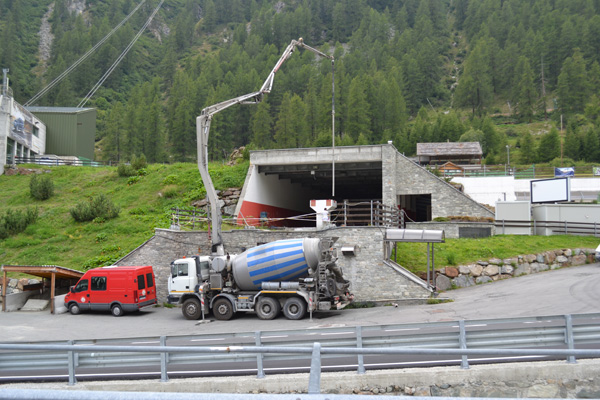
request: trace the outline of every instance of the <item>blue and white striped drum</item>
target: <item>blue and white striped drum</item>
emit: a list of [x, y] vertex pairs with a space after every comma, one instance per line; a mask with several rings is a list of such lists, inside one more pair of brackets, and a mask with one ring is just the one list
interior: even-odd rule
[[273, 282], [294, 281], [299, 278], [307, 276], [309, 268], [316, 268], [319, 257], [319, 247], [320, 239], [314, 238], [282, 240], [272, 242], [252, 248], [241, 254], [236, 256], [232, 264], [233, 274], [238, 287], [242, 290], [260, 290], [262, 282]]

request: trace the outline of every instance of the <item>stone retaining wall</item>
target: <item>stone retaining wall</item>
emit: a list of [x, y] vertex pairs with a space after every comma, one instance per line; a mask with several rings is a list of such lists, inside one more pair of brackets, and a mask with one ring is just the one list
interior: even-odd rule
[[[377, 227], [337, 227], [319, 231], [314, 229], [278, 230], [269, 231], [254, 229], [235, 230], [222, 232], [226, 253], [239, 254], [244, 250], [260, 244], [282, 239], [310, 237], [338, 237], [336, 248], [357, 246], [359, 250], [356, 255], [344, 255], [338, 250], [338, 264], [342, 267], [345, 278], [351, 281], [350, 288], [357, 302], [384, 302], [414, 300], [423, 301], [431, 296], [431, 292], [406, 278], [392, 268], [383, 264], [384, 229]], [[118, 265], [149, 265], [153, 266], [157, 282], [157, 291], [159, 303], [166, 302], [167, 292], [167, 284], [170, 274], [170, 262], [182, 257], [200, 254], [210, 254], [210, 242], [207, 232], [188, 232], [156, 228], [154, 237], [116, 263]]]
[[594, 262], [595, 249], [561, 249], [537, 254], [521, 255], [517, 257], [505, 259], [494, 258], [467, 265], [460, 265], [456, 267], [447, 266], [437, 271], [436, 284], [438, 290], [443, 291], [453, 288], [460, 288], [529, 274], [571, 266], [581, 265]]

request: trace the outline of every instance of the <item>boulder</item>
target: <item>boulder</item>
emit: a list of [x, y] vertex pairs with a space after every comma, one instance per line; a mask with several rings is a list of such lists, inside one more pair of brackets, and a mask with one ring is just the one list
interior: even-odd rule
[[497, 265], [501, 265], [503, 261], [498, 258], [493, 258], [489, 260], [489, 264]]
[[470, 266], [470, 273], [473, 277], [477, 277], [482, 275], [483, 270], [483, 266], [478, 264]]
[[471, 273], [471, 271], [470, 266], [467, 266], [461, 265], [457, 268], [459, 268], [459, 273], [462, 275], [470, 275]]
[[478, 284], [481, 284], [490, 282], [493, 280], [488, 276], [479, 276], [481, 277], [477, 277], [475, 281], [477, 285]]
[[446, 267], [445, 270], [445, 275], [449, 277], [450, 278], [455, 278], [459, 276], [459, 271], [457, 268], [453, 267]]
[[514, 267], [512, 265], [506, 264], [502, 266], [501, 270], [501, 274], [509, 275], [513, 275], [514, 271]]
[[451, 281], [454, 286], [460, 288], [469, 287], [475, 285], [475, 282], [473, 278], [469, 276], [465, 275], [460, 275]]
[[451, 288], [451, 281], [447, 276], [440, 274], [439, 274], [436, 279], [436, 285], [437, 289], [441, 291], [445, 291]]
[[556, 257], [555, 261], [560, 264], [564, 264], [568, 263], [569, 260], [568, 260], [567, 256], [561, 255], [557, 257]]
[[486, 276], [491, 276], [498, 275], [499, 273], [499, 269], [498, 265], [495, 265], [491, 264], [489, 265], [483, 269], [483, 275]]
[[583, 254], [580, 254], [573, 256], [571, 261], [571, 265], [575, 266], [576, 265], [582, 265], [586, 263], [586, 256]]

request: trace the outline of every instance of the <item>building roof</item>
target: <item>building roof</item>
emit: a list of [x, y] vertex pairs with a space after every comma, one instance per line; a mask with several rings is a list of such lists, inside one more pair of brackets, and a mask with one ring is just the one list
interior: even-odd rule
[[48, 107], [34, 106], [26, 107], [26, 109], [33, 113], [47, 113], [68, 114], [74, 114], [94, 110], [93, 108], [66, 107]]
[[459, 156], [468, 155], [481, 157], [483, 153], [479, 142], [444, 142], [440, 143], [417, 143], [417, 156]]

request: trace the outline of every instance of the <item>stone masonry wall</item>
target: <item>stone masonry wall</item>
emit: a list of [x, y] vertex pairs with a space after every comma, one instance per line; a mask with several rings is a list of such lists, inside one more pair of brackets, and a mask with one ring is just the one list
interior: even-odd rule
[[[431, 218], [452, 216], [495, 217], [492, 212], [452, 186], [429, 172], [401, 154], [392, 146], [383, 146], [383, 164], [384, 187], [383, 200], [385, 204], [397, 204], [396, 197], [401, 195], [431, 194]], [[386, 168], [386, 163], [395, 163], [394, 167]], [[387, 175], [392, 168], [395, 173]]]
[[581, 265], [594, 262], [595, 249], [561, 249], [537, 254], [521, 255], [517, 257], [505, 259], [492, 258], [487, 261], [478, 261], [477, 263], [455, 267], [446, 266], [437, 271], [436, 283], [437, 289], [443, 291], [453, 288], [459, 288], [520, 276], [563, 267]]
[[[345, 278], [351, 281], [350, 288], [357, 302], [382, 302], [415, 299], [427, 299], [430, 295], [429, 291], [407, 279], [383, 263], [383, 229], [376, 227], [338, 227], [320, 231], [312, 229], [271, 231], [249, 229], [222, 232], [226, 252], [235, 254], [258, 244], [283, 239], [309, 237], [338, 237], [338, 264], [342, 267]], [[186, 256], [210, 253], [210, 243], [206, 232], [189, 232], [161, 229], [155, 229], [155, 236], [116, 263], [118, 265], [149, 265], [153, 266], [157, 282], [159, 303], [167, 301], [167, 284], [170, 272], [170, 261]], [[341, 253], [341, 247], [355, 246], [358, 245], [359, 249], [357, 256], [348, 256]]]

